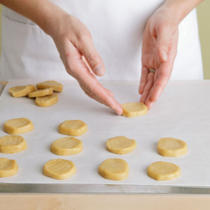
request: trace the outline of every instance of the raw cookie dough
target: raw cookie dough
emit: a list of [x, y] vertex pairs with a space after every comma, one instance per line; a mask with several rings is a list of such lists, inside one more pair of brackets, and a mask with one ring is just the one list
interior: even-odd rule
[[164, 180], [171, 180], [176, 178], [180, 176], [181, 172], [181, 169], [176, 165], [172, 163], [160, 161], [152, 163], [147, 169], [147, 175], [154, 179], [159, 181]]
[[58, 92], [62, 92], [63, 88], [63, 85], [60, 83], [56, 81], [52, 81], [54, 80], [50, 81], [45, 81], [37, 84], [37, 88], [39, 89], [52, 88], [53, 88], [54, 91]]
[[50, 160], [44, 165], [43, 170], [43, 174], [49, 177], [56, 179], [63, 180], [61, 179], [66, 179], [70, 177], [74, 174], [76, 173], [76, 168], [73, 162], [68, 160], [60, 159], [52, 159], [54, 160]]
[[47, 96], [37, 97], [35, 100], [36, 105], [43, 107], [48, 107], [53, 105], [57, 103], [58, 101], [58, 96], [57, 94], [53, 94], [49, 96]]
[[132, 151], [136, 148], [136, 141], [123, 136], [116, 136], [118, 137], [111, 138], [107, 140], [106, 145], [107, 150], [109, 150], [111, 152], [118, 154], [124, 154], [128, 153]]
[[123, 115], [127, 117], [134, 117], [144, 115], [148, 112], [148, 109], [146, 105], [142, 103], [137, 102], [135, 103], [128, 103], [122, 104], [123, 111]]
[[53, 89], [51, 88], [45, 88], [47, 89], [36, 90], [28, 94], [28, 97], [31, 98], [39, 97], [52, 95], [53, 93]]
[[83, 148], [83, 143], [79, 140], [73, 137], [65, 137], [57, 140], [52, 143], [50, 148], [52, 152], [58, 155], [70, 155], [77, 154], [81, 152]]
[[12, 176], [16, 174], [17, 174], [18, 170], [18, 165], [16, 161], [15, 160], [11, 160], [6, 158], [0, 158], [0, 178]]
[[76, 136], [79, 136], [87, 132], [88, 128], [87, 124], [84, 122], [80, 120], [67, 120], [65, 121], [59, 125], [58, 129], [61, 134]]
[[3, 153], [16, 153], [24, 150], [28, 147], [27, 146], [26, 142], [22, 136], [12, 135], [5, 135], [7, 136], [0, 137], [0, 152]]
[[184, 141], [178, 139], [172, 138], [161, 138], [158, 143], [157, 149], [159, 154], [163, 156], [172, 157], [178, 157], [186, 154], [188, 150], [187, 145]]
[[102, 162], [98, 169], [98, 173], [103, 177], [107, 179], [116, 180], [123, 180], [127, 178], [128, 177], [129, 169], [128, 163], [124, 160], [116, 158], [109, 158], [111, 159], [107, 159]]
[[12, 119], [5, 122], [3, 126], [3, 130], [8, 133], [11, 134], [16, 135], [28, 132], [33, 130], [34, 129], [34, 125], [33, 124], [29, 119], [25, 118], [15, 118], [17, 119]]
[[14, 97], [22, 97], [26, 96], [30, 93], [35, 90], [35, 87], [32, 85], [24, 85], [26, 86], [21, 86], [11, 87], [9, 90], [10, 95]]

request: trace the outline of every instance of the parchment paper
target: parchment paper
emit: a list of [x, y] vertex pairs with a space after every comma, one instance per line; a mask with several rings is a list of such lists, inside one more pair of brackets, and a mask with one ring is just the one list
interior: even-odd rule
[[[42, 108], [35, 105], [33, 100], [26, 98], [14, 98], [8, 95], [8, 87], [15, 86], [21, 84], [35, 83], [38, 81], [11, 81], [4, 90], [0, 98], [0, 136], [7, 135], [2, 131], [2, 126], [5, 121], [12, 118], [25, 117], [33, 121], [36, 130], [22, 135], [26, 139], [28, 146], [27, 150], [20, 153], [7, 155], [0, 153], [0, 157], [5, 157], [17, 160], [19, 167], [19, 171], [17, 175], [12, 177], [0, 179], [0, 183], [63, 183], [86, 184], [122, 184], [149, 185], [192, 186], [210, 186], [210, 81], [174, 81], [169, 83], [164, 93], [148, 114], [144, 116], [135, 118], [126, 118], [121, 116], [117, 116], [107, 108], [88, 98], [74, 81], [61, 81], [64, 85], [64, 92], [59, 95], [59, 101], [56, 105], [46, 108]], [[55, 140], [65, 136], [57, 133], [57, 127], [63, 120], [79, 119], [85, 121], [88, 125], [90, 131], [78, 138], [84, 142], [84, 151], [78, 155], [68, 156], [58, 156], [51, 153], [49, 149], [51, 143]], [[104, 159], [115, 157], [125, 159], [128, 163], [130, 168], [129, 179], [122, 181], [115, 181], [107, 180], [98, 175], [97, 170], [98, 166]], [[49, 160], [55, 158], [61, 158], [72, 160], [75, 164], [77, 168], [77, 173], [71, 178], [66, 180], [60, 181], [52, 179], [43, 175], [42, 170], [43, 165]], [[182, 176], [175, 180], [158, 182], [148, 177], [146, 173], [147, 166], [153, 162], [160, 161], [169, 161], [180, 166], [182, 171]], [[156, 151], [156, 145], [159, 138], [168, 136], [179, 138], [186, 141], [189, 148], [189, 152], [186, 156], [179, 158], [166, 158], [159, 155]], [[138, 89], [138, 82], [123, 82], [114, 81], [110, 82], [104, 82], [105, 87], [113, 91], [120, 103], [137, 101], [139, 100]], [[137, 147], [135, 151], [129, 154], [123, 155], [116, 155], [109, 152], [105, 149], [105, 143], [108, 138], [113, 137], [119, 135], [123, 135], [137, 140]]]

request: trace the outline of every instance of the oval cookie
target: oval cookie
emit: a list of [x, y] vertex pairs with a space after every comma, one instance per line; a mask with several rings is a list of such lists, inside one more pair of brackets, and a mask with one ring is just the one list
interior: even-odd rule
[[28, 147], [27, 146], [26, 142], [22, 136], [12, 135], [5, 135], [7, 136], [0, 137], [0, 152], [3, 153], [16, 153], [24, 150]]
[[43, 170], [43, 174], [47, 176], [52, 178], [61, 180], [66, 179], [70, 177], [74, 174], [76, 173], [76, 168], [73, 162], [68, 160], [60, 159], [52, 159], [54, 160], [50, 160], [44, 165]]
[[111, 138], [107, 140], [106, 145], [107, 150], [113, 153], [120, 154], [124, 154], [128, 153], [132, 151], [136, 148], [136, 141], [123, 136], [116, 136], [118, 137]]
[[53, 89], [51, 88], [45, 88], [47, 89], [36, 90], [28, 94], [28, 97], [32, 98], [46, 96], [54, 94], [53, 93]]
[[160, 161], [152, 163], [147, 169], [147, 175], [154, 179], [159, 181], [164, 180], [171, 180], [176, 178], [180, 176], [181, 172], [180, 168], [176, 165], [172, 163]]
[[136, 102], [137, 103], [126, 103], [122, 105], [123, 111], [123, 115], [127, 117], [135, 117], [139, 116], [144, 115], [148, 112], [148, 109], [146, 105], [145, 104]]
[[37, 88], [39, 89], [52, 88], [53, 88], [54, 91], [58, 92], [62, 92], [63, 88], [63, 85], [62, 84], [58, 82], [53, 80], [48, 80], [50, 81], [45, 81], [37, 84]]
[[58, 96], [57, 94], [53, 94], [49, 96], [37, 97], [35, 100], [35, 104], [41, 107], [48, 107], [53, 105], [57, 103], [58, 101]]
[[80, 120], [67, 120], [65, 121], [59, 125], [58, 130], [61, 134], [76, 136], [79, 136], [87, 132], [88, 128], [87, 124], [84, 122]]
[[186, 154], [188, 150], [187, 145], [185, 142], [179, 139], [171, 138], [161, 138], [158, 143], [157, 149], [159, 154], [163, 156], [170, 157], [178, 157]]
[[5, 122], [3, 126], [3, 130], [8, 133], [11, 134], [15, 135], [25, 133], [33, 130], [34, 128], [33, 124], [29, 119], [25, 118], [14, 118], [16, 119], [12, 119]]
[[59, 155], [71, 155], [80, 153], [82, 151], [83, 147], [82, 141], [79, 140], [73, 137], [65, 137], [57, 140], [52, 143], [50, 148], [52, 153]]
[[0, 158], [0, 178], [12, 176], [16, 174], [17, 174], [18, 170], [18, 165], [16, 161], [14, 160], [9, 159], [5, 158]]
[[124, 160], [116, 158], [111, 158], [103, 161], [100, 165], [98, 169], [98, 173], [103, 177], [107, 179], [116, 180], [123, 180], [127, 178], [128, 177], [129, 169], [128, 163]]
[[14, 97], [22, 97], [26, 96], [30, 93], [35, 90], [35, 86], [31, 85], [27, 85], [23, 86], [18, 86], [10, 88], [9, 91], [10, 95]]

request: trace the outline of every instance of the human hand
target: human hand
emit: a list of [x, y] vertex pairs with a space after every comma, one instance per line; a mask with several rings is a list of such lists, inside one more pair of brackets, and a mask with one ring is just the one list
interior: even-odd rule
[[56, 28], [50, 34], [54, 41], [59, 52], [61, 58], [63, 62], [68, 73], [72, 76], [78, 81], [80, 86], [87, 95], [93, 99], [111, 108], [118, 114], [122, 114], [122, 107], [115, 99], [112, 92], [102, 86], [97, 79], [96, 76], [102, 76], [105, 72], [105, 68], [102, 60], [95, 48], [90, 33], [84, 24], [82, 23], [76, 18], [65, 13], [60, 19], [57, 24], [52, 27]]
[[[177, 51], [178, 35], [178, 24], [175, 19], [170, 13], [167, 8], [161, 7], [150, 17], [146, 24], [144, 31], [143, 37], [142, 58], [142, 71], [139, 90], [141, 97], [140, 101], [145, 104], [150, 108], [153, 103], [158, 99], [166, 85], [170, 77], [172, 70]], [[150, 69], [155, 70], [155, 72], [150, 71]]]

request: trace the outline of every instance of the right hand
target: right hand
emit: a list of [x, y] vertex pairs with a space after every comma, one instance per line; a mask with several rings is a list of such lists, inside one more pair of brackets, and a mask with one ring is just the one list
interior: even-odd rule
[[82, 23], [76, 18], [70, 15], [65, 13], [59, 19], [53, 26], [52, 32], [50, 34], [54, 41], [59, 52], [61, 58], [65, 66], [67, 72], [72, 76], [78, 81], [80, 86], [83, 90], [88, 96], [105, 105], [113, 109], [118, 115], [122, 115], [122, 109], [121, 105], [117, 102], [112, 93], [112, 92], [102, 86], [97, 79], [96, 76], [101, 76], [105, 73], [105, 69], [104, 64], [101, 58], [95, 48], [93, 42], [91, 35], [86, 26]]

